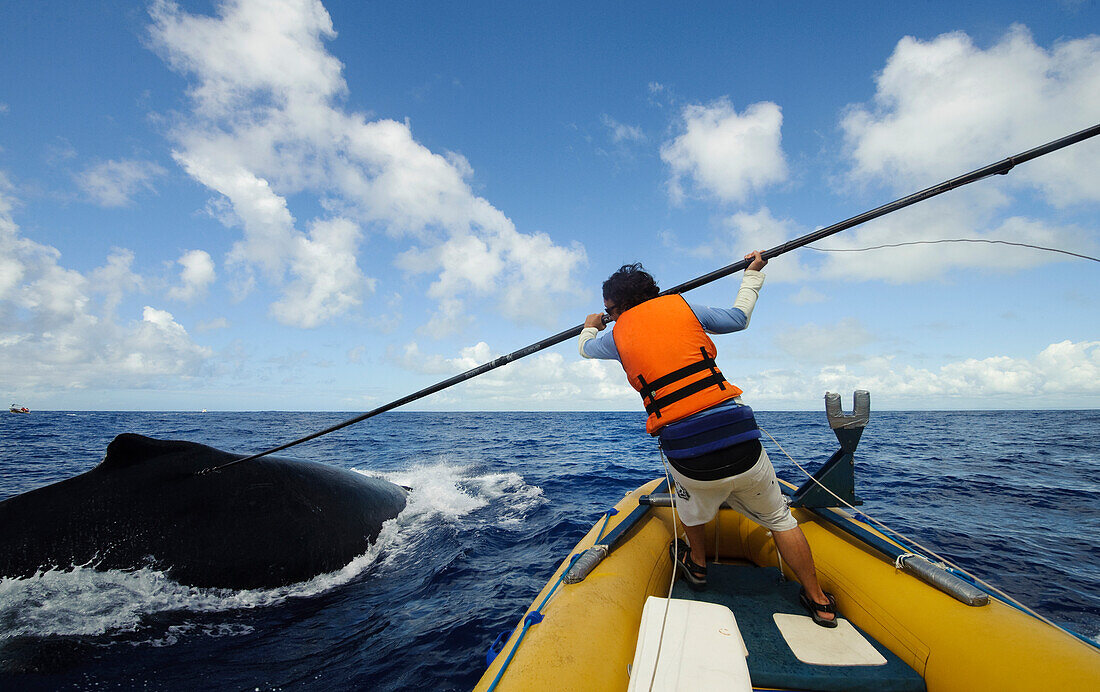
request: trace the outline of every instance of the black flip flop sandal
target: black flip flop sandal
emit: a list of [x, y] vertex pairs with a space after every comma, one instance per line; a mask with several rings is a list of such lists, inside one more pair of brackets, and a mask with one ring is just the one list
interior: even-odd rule
[[[817, 603], [811, 599], [803, 587], [800, 591], [799, 599], [801, 604], [808, 612], [815, 623], [820, 626], [828, 628], [833, 628], [837, 627], [837, 620], [839, 616], [837, 609], [835, 597], [831, 593], [823, 592], [828, 600], [828, 604], [821, 604]], [[833, 614], [833, 619], [826, 619], [817, 614], [821, 612]]]
[[701, 566], [693, 562], [690, 557], [690, 548], [685, 541], [677, 539], [670, 543], [669, 549], [670, 557], [674, 560], [677, 573], [685, 580], [690, 588], [695, 591], [701, 591], [707, 588], [707, 570], [705, 566]]

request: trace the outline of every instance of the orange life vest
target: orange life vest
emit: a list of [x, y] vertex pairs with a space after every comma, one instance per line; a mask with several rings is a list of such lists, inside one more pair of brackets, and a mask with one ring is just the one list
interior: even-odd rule
[[653, 435], [667, 424], [678, 421], [741, 394], [742, 390], [726, 381], [714, 362], [716, 348], [689, 306], [682, 296], [673, 294], [652, 299], [630, 309], [619, 316], [613, 330], [613, 338], [629, 382], [640, 393], [648, 415], [646, 431]]

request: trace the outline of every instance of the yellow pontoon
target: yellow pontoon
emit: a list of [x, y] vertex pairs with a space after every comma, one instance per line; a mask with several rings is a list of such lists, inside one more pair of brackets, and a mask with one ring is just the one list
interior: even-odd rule
[[829, 395], [829, 418], [842, 447], [801, 490], [790, 485], [792, 510], [811, 545], [822, 588], [836, 596], [843, 621], [834, 630], [815, 626], [798, 603], [798, 583], [781, 561], [768, 531], [733, 510], [723, 509], [708, 526], [708, 589], [694, 593], [679, 581], [668, 600], [673, 570], [669, 552], [674, 535], [674, 518], [666, 479], [653, 480], [625, 496], [572, 550], [507, 639], [494, 644], [491, 663], [475, 690], [706, 690], [717, 689], [866, 690], [885, 692], [896, 690], [1100, 690], [1100, 649], [1096, 644], [1042, 620], [983, 589], [966, 577], [917, 555], [913, 549], [830, 502], [826, 495], [857, 503], [851, 483], [852, 456], [869, 410], [865, 393], [857, 392], [856, 414], [842, 415], [837, 395]]

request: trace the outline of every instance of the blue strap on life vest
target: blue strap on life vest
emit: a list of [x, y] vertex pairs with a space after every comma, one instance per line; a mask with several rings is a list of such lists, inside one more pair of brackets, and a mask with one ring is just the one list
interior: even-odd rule
[[757, 425], [751, 407], [745, 405], [721, 406], [666, 426], [659, 431], [659, 437], [662, 449], [669, 459], [676, 460], [692, 458], [713, 452], [761, 437], [761, 433]]

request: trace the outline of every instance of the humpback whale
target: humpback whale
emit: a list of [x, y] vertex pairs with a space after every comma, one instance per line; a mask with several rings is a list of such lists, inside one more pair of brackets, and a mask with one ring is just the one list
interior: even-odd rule
[[239, 589], [270, 588], [298, 582], [342, 568], [374, 542], [383, 524], [404, 509], [406, 490], [389, 482], [325, 464], [278, 457], [263, 457], [212, 473], [198, 474], [202, 470], [244, 457], [187, 441], [160, 440], [127, 433], [113, 439], [102, 462], [85, 473], [0, 501], [0, 577], [28, 577], [43, 569], [87, 564], [101, 570], [152, 567], [185, 585]]

